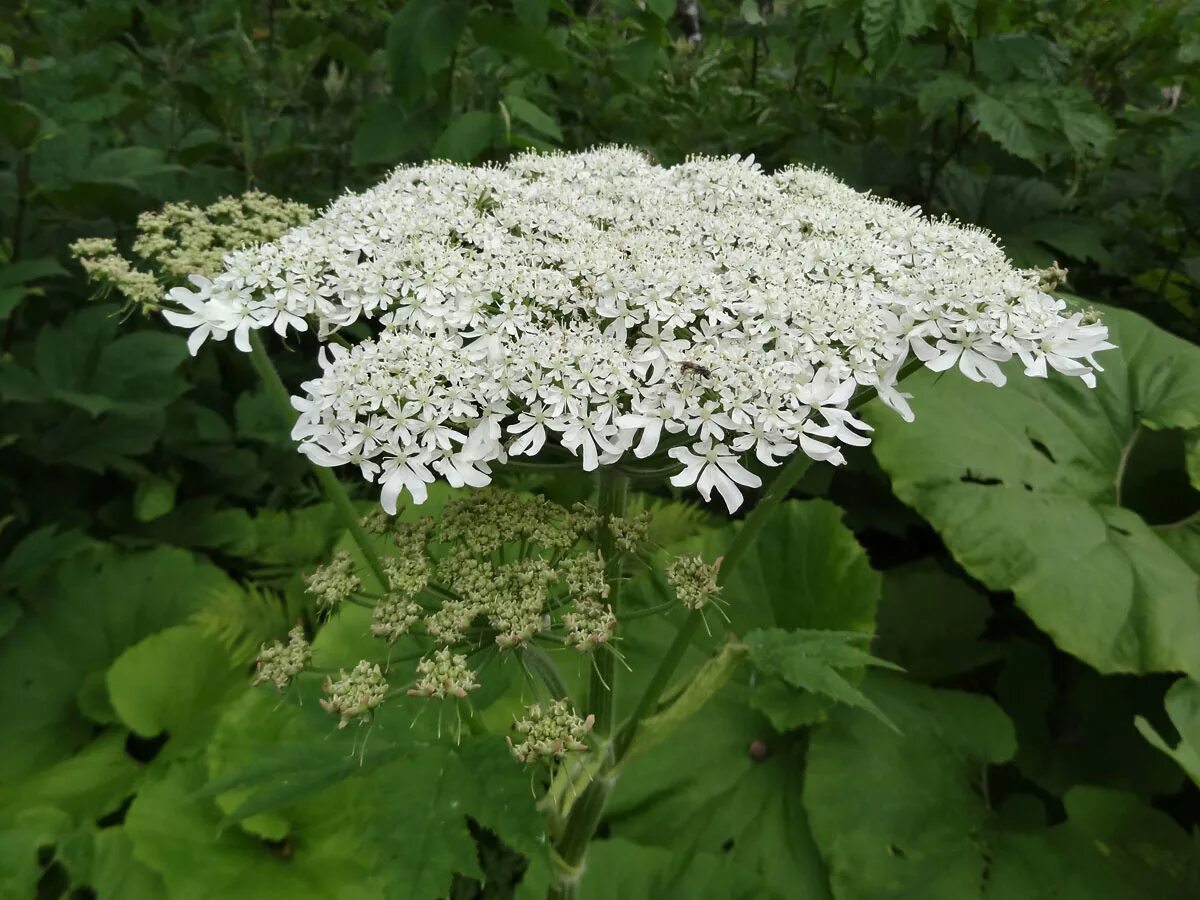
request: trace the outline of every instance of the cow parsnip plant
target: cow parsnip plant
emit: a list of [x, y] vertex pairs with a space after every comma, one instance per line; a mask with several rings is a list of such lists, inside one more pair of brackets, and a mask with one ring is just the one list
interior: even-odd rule
[[[313, 473], [254, 370], [229, 342], [189, 360], [184, 333], [89, 299], [67, 245], [95, 233], [130, 251], [138, 212], [180, 199], [204, 206], [256, 186], [321, 208], [345, 189], [370, 186], [401, 161], [501, 162], [530, 147], [571, 149], [618, 141], [649, 149], [663, 163], [752, 151], [769, 173], [799, 162], [825, 166], [849, 184], [988, 228], [1019, 267], [1065, 262], [1079, 309], [1101, 300], [1112, 344], [1094, 391], [1075, 378], [1022, 378], [1020, 359], [999, 364], [1011, 383], [1002, 391], [951, 373], [913, 375], [912, 424], [877, 402], [851, 413], [874, 427], [869, 448], [841, 447], [846, 465], [811, 467], [784, 500], [727, 573], [670, 682], [624, 758], [578, 888], [583, 897], [1029, 898], [1051, 894], [1117, 900], [1200, 895], [1193, 829], [1198, 646], [1195, 461], [1200, 351], [1120, 308], [1136, 309], [1181, 337], [1197, 333], [1196, 2], [789, 0], [702, 0], [685, 28], [672, 0], [449, 0], [166, 3], [39, 0], [9, 4], [0, 20], [0, 491], [0, 896], [130, 898], [543, 897], [555, 876], [545, 839], [548, 808], [578, 795], [580, 785], [548, 776], [595, 757], [596, 727], [576, 736], [591, 749], [519, 764], [511, 751], [562, 714], [519, 648], [488, 650], [466, 701], [407, 697], [428, 638], [377, 636], [415, 614], [403, 606], [377, 624], [371, 597], [350, 597], [327, 614], [302, 579], [349, 552], [352, 574], [372, 594], [376, 578], [334, 504], [317, 502]], [[663, 483], [669, 472], [637, 480], [629, 508], [648, 520], [641, 549], [624, 557], [620, 625], [592, 654], [535, 639], [560, 669], [582, 723], [592, 661], [616, 653], [616, 722], [627, 721], [689, 612], [665, 579], [668, 566], [707, 566], [728, 553], [756, 490], [731, 519]], [[572, 507], [597, 497], [578, 461], [535, 469], [493, 464], [492, 485]], [[392, 693], [367, 717], [342, 718], [322, 688], [364, 660], [386, 670]], [[319, 373], [311, 331], [265, 340], [293, 395]], [[303, 669], [282, 694], [254, 678], [254, 658], [277, 640]], [[401, 526], [471, 497], [435, 472], [422, 506], [397, 498]], [[159, 263], [130, 257], [153, 306], [192, 269], [159, 279]], [[379, 488], [346, 468], [355, 516], [375, 511]], [[774, 472], [746, 451], [742, 466], [770, 484]], [[908, 671], [867, 673], [870, 653]], [[551, 635], [562, 635], [570, 606], [554, 611]], [[367, 530], [380, 558], [399, 548]]]
[[[289, 399], [256, 332], [316, 332], [322, 374], [289, 402], [299, 411], [292, 437], [315, 465], [355, 544], [304, 578], [322, 619], [351, 605], [367, 607], [379, 651], [323, 674], [319, 704], [343, 728], [372, 724], [385, 703], [449, 703], [448, 739], [483, 729], [472, 701], [490, 664], [520, 666], [544, 695], [503, 725], [514, 761], [533, 767], [553, 870], [551, 897], [577, 897], [590, 842], [623, 766], [643, 748], [663, 740], [747, 663], [768, 679], [863, 709], [894, 729], [888, 714], [837, 671], [878, 665], [853, 632], [754, 629], [727, 644], [665, 707], [660, 700], [702, 622], [720, 628], [723, 586], [753, 548], [764, 523], [813, 460], [841, 463], [841, 445], [865, 445], [870, 427], [852, 412], [871, 394], [912, 420], [899, 380], [917, 365], [1003, 386], [1002, 362], [1019, 356], [1028, 375], [1045, 377], [1050, 368], [1095, 386], [1096, 353], [1112, 349], [1104, 324], [1045, 292], [1047, 273], [1013, 269], [988, 235], [852, 192], [823, 173], [794, 168], [766, 177], [751, 159], [697, 160], [664, 170], [633, 151], [606, 149], [576, 155], [522, 156], [503, 168], [470, 169], [442, 164], [398, 171], [378, 189], [343, 198], [314, 220], [261, 244], [242, 235], [269, 235], [306, 211], [257, 197], [144, 217], [135, 251], [171, 281], [188, 259], [211, 262], [215, 220], [260, 209], [220, 234], [244, 245], [165, 293], [163, 315], [191, 331], [190, 349], [230, 336], [253, 360], [282, 407]], [[760, 470], [781, 467], [723, 555], [663, 557], [647, 545], [648, 517], [627, 515], [630, 479], [660, 479], [719, 493], [732, 513], [761, 482]], [[623, 620], [625, 586], [650, 562], [687, 615], [627, 717], [618, 718], [619, 644], [639, 626]], [[596, 479], [595, 503], [566, 508], [543, 498], [486, 488], [495, 468], [514, 463], [561, 466], [573, 455]], [[256, 679], [284, 692], [313, 669], [310, 636], [299, 626], [259, 652]], [[89, 272], [146, 305], [141, 274], [99, 242], [76, 244]], [[383, 485], [382, 510], [361, 520], [329, 467], [348, 464]], [[452, 487], [477, 489], [430, 516], [394, 521], [403, 489], [419, 513], [437, 473]], [[565, 652], [591, 656], [586, 694], [575, 694], [555, 656]]]

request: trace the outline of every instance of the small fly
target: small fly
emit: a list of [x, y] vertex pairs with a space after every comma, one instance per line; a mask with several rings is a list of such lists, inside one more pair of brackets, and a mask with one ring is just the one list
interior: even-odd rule
[[689, 361], [685, 361], [681, 363], [681, 367], [684, 372], [692, 372], [699, 376], [706, 378], [712, 378], [712, 373], [710, 369], [697, 363]]

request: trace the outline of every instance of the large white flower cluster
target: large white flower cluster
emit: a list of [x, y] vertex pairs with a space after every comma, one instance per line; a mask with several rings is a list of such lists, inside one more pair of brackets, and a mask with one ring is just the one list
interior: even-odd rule
[[[761, 480], [741, 463], [751, 453], [767, 467], [798, 450], [816, 459], [840, 464], [842, 445], [865, 445], [870, 427], [846, 409], [856, 391], [870, 386], [906, 419], [913, 415], [895, 380], [911, 356], [937, 372], [956, 366], [968, 378], [1004, 384], [1000, 363], [1018, 355], [1028, 375], [1045, 376], [1049, 368], [1094, 384], [1095, 352], [1109, 347], [1106, 330], [1042, 291], [1035, 272], [1014, 269], [988, 234], [853, 191], [825, 173], [796, 166], [767, 176], [752, 160], [699, 158], [666, 169], [634, 151], [612, 148], [571, 155], [523, 155], [500, 167], [470, 168], [440, 163], [399, 169], [371, 191], [342, 197], [311, 223], [268, 243], [231, 253], [216, 279], [191, 278], [196, 290], [175, 289], [168, 298], [190, 311], [167, 313], [173, 323], [194, 329], [193, 344], [231, 334], [245, 351], [250, 329], [305, 330], [313, 322], [322, 340], [321, 376], [305, 384], [294, 434], [307, 456], [323, 466], [353, 463], [382, 486], [383, 506], [391, 512], [402, 489], [420, 503], [438, 475], [456, 486], [486, 484], [493, 464], [542, 452], [573, 453], [587, 470], [634, 458], [675, 465], [674, 485], [695, 485], [706, 500], [715, 488], [733, 511]], [[331, 336], [365, 319], [371, 336], [347, 347]]]

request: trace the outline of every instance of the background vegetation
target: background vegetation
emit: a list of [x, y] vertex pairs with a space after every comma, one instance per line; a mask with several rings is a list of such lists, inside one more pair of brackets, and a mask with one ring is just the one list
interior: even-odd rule
[[[1000, 391], [954, 379], [919, 386], [914, 426], [876, 411], [877, 443], [840, 472], [813, 470], [770, 528], [755, 564], [729, 589], [732, 627], [827, 628], [877, 634], [874, 652], [905, 667], [906, 676], [847, 672], [901, 732], [854, 708], [819, 703], [785, 679], [735, 684], [626, 774], [591, 861], [586, 897], [1182, 898], [1200, 895], [1200, 589], [1200, 451], [1200, 202], [1200, 4], [1178, 0], [703, 0], [698, 36], [669, 0], [168, 2], [26, 0], [0, 12], [0, 833], [0, 897], [543, 897], [547, 865], [526, 774], [489, 742], [429, 743], [439, 723], [399, 710], [372, 732], [369, 756], [308, 701], [297, 707], [246, 685], [259, 642], [281, 636], [307, 605], [299, 579], [343, 538], [243, 356], [227, 346], [190, 361], [181, 336], [93, 294], [65, 247], [97, 233], [129, 241], [138, 211], [256, 188], [314, 204], [375, 181], [392, 165], [434, 156], [479, 163], [522, 150], [630, 143], [671, 164], [690, 153], [753, 154], [768, 168], [801, 161], [827, 167], [850, 183], [991, 229], [1021, 265], [1067, 264], [1073, 294], [1106, 306], [1118, 345], [1096, 391], [1025, 381]], [[660, 543], [719, 551], [730, 526], [664, 493], [652, 502]], [[321, 631], [317, 654], [344, 662], [362, 623], [335, 621]], [[658, 622], [624, 649], [641, 677], [671, 631]], [[575, 500], [589, 485], [566, 478], [510, 483]], [[276, 361], [295, 385], [306, 366], [285, 348]], [[499, 691], [486, 713], [501, 725], [512, 712]]]

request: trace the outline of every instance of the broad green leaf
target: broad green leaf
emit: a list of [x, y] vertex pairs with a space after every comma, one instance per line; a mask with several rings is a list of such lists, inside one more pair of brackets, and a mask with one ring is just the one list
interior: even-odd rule
[[1072, 789], [1063, 800], [1068, 820], [1049, 829], [1005, 831], [992, 837], [984, 900], [1145, 900], [1189, 900], [1200, 894], [1200, 864], [1193, 839], [1166, 814], [1120, 792], [1083, 786]]
[[134, 493], [133, 502], [134, 517], [140, 522], [150, 522], [168, 513], [174, 508], [176, 485], [172, 480], [151, 474], [139, 480]]
[[44, 117], [38, 110], [26, 103], [10, 100], [2, 100], [0, 104], [0, 139], [17, 151], [26, 151], [36, 142], [43, 131]]
[[562, 130], [554, 119], [530, 101], [518, 95], [510, 95], [505, 98], [504, 103], [513, 118], [523, 122], [539, 132], [552, 138], [557, 141], [563, 141]]
[[1163, 738], [1145, 718], [1138, 716], [1135, 723], [1138, 730], [1152, 745], [1175, 760], [1194, 782], [1200, 785], [1200, 681], [1189, 678], [1177, 680], [1168, 692], [1165, 701], [1167, 714], [1179, 737], [1178, 743], [1173, 747]]
[[465, 739], [458, 748], [441, 744], [416, 747], [406, 758], [381, 768], [366, 781], [375, 802], [371, 807], [368, 832], [379, 845], [379, 868], [389, 874], [387, 896], [393, 900], [436, 900], [446, 894], [454, 873], [482, 879], [474, 839], [467, 825], [468, 815], [531, 860], [525, 879], [539, 883], [544, 894], [550, 871], [546, 847], [543, 841], [543, 821], [529, 787], [529, 774], [514, 762], [504, 743], [497, 738]]
[[955, 26], [963, 36], [973, 35], [975, 29], [974, 25], [975, 15], [978, 0], [943, 0], [942, 6], [948, 9]]
[[142, 787], [127, 814], [124, 827], [133, 845], [133, 857], [163, 877], [168, 900], [256, 900], [277, 896], [297, 900], [370, 900], [383, 896], [371, 877], [371, 856], [364, 849], [362, 813], [355, 805], [315, 801], [295, 813], [293, 830], [279, 841], [267, 841], [233, 828], [222, 829], [220, 813], [213, 802], [199, 793], [204, 783], [203, 763], [180, 761]]
[[881, 580], [871, 567], [863, 549], [841, 520], [842, 510], [825, 500], [785, 502], [773, 513], [749, 551], [725, 583], [723, 594], [733, 630], [740, 633], [756, 627], [776, 627], [784, 629], [826, 629], [872, 633]]
[[1062, 131], [1077, 156], [1086, 158], [1105, 157], [1116, 139], [1116, 131], [1109, 115], [1082, 89], [1056, 98], [1054, 104], [1060, 120]]
[[94, 837], [92, 869], [89, 885], [95, 890], [97, 900], [161, 900], [165, 895], [165, 888], [161, 877], [134, 857], [133, 845], [123, 825], [99, 830]]
[[386, 47], [388, 64], [393, 90], [400, 98], [410, 101], [420, 96], [429, 77], [447, 68], [467, 21], [467, 4], [461, 0], [410, 0], [394, 15], [387, 30]]
[[1106, 352], [1095, 390], [1053, 374], [1048, 380], [1027, 378], [1012, 364], [1009, 384], [1002, 389], [971, 382], [954, 372], [936, 383], [926, 372], [912, 378], [916, 421], [909, 425], [882, 409], [867, 412], [876, 429], [875, 452], [898, 496], [931, 521], [960, 565], [992, 590], [1012, 590], [1018, 603], [1059, 646], [1103, 672], [1200, 671], [1200, 539], [1195, 524], [1152, 525], [1125, 504], [1149, 501], [1121, 492], [1136, 467], [1128, 465], [1131, 452], [1149, 430], [1196, 427], [1200, 420], [1200, 349], [1158, 329], [1132, 313], [1109, 309], [1104, 316], [1119, 350]]
[[[533, 28], [544, 28], [548, 21], [550, 9], [550, 0], [513, 0], [513, 9], [516, 16], [522, 23]], [[674, 0], [665, 0], [673, 5]], [[664, 0], [658, 0], [661, 4]]]
[[165, 548], [131, 553], [106, 547], [72, 556], [38, 582], [39, 600], [0, 643], [0, 713], [7, 725], [0, 732], [0, 778], [17, 778], [69, 755], [91, 738], [93, 727], [76, 706], [76, 694], [91, 673], [104, 673], [119, 655], [145, 637], [186, 619], [212, 590], [230, 589], [231, 582], [220, 570], [179, 550]]
[[579, 900], [689, 900], [702, 897], [706, 900], [763, 900], [762, 890], [735, 864], [725, 858], [707, 854], [683, 858], [660, 848], [639, 845], [627, 840], [616, 838], [592, 843], [588, 850], [587, 863], [579, 890]]
[[[841, 520], [843, 511], [825, 500], [800, 502], [788, 501], [775, 510], [752, 546], [725, 583], [722, 594], [731, 631], [742, 635], [759, 628], [804, 629], [873, 634], [876, 603], [880, 592], [880, 575], [871, 568], [865, 553]], [[821, 719], [826, 701], [797, 687], [774, 682], [776, 675], [760, 680], [754, 691], [755, 701], [780, 728], [792, 728]], [[706, 557], [715, 560], [728, 540], [728, 532], [710, 531], [703, 551]], [[852, 686], [863, 671], [848, 669], [835, 679]]]
[[225, 647], [214, 637], [208, 635], [195, 625], [181, 625], [150, 635], [123, 653], [107, 671], [106, 681], [113, 708], [131, 731], [143, 737], [152, 738], [164, 733], [169, 736], [168, 749], [174, 754], [187, 751], [208, 735], [223, 704], [248, 688], [245, 672], [235, 668]]
[[492, 48], [505, 55], [523, 60], [537, 70], [548, 72], [558, 72], [568, 68], [569, 60], [565, 51], [548, 37], [548, 33], [508, 17], [488, 12], [475, 12], [471, 18], [472, 34], [481, 45]]
[[868, 53], [886, 55], [891, 53], [902, 39], [912, 36], [932, 24], [933, 16], [937, 6], [937, 0], [865, 0], [862, 4], [862, 28]]
[[140, 779], [143, 767], [125, 751], [126, 734], [119, 730], [109, 730], [70, 757], [53, 762], [28, 775], [5, 784], [0, 790], [0, 819], [12, 817], [23, 810], [51, 807], [79, 821], [93, 821], [116, 810], [131, 792]]
[[[856, 632], [841, 632], [825, 630], [785, 630], [776, 628], [755, 630], [745, 636], [750, 662], [763, 674], [778, 677], [791, 686], [834, 701], [866, 710], [891, 727], [895, 727], [888, 717], [843, 675], [841, 669], [857, 673], [869, 666], [895, 667], [874, 657], [864, 649], [871, 636]], [[779, 728], [780, 722], [772, 721]]]
[[951, 575], [930, 559], [887, 570], [883, 578], [883, 590], [878, 609], [878, 632], [874, 647], [877, 654], [900, 665], [914, 677], [929, 680], [955, 675], [996, 659], [1002, 654], [999, 645], [980, 640], [991, 614], [991, 607], [985, 595], [964, 580]]
[[365, 109], [354, 134], [351, 149], [351, 165], [358, 166], [382, 163], [394, 163], [421, 153], [431, 146], [439, 132], [439, 118], [423, 108], [410, 113], [398, 102], [391, 100], [372, 104]]
[[1042, 36], [1024, 32], [997, 32], [980, 38], [973, 46], [976, 68], [984, 78], [996, 83], [1012, 82], [1020, 78], [1039, 83], [1056, 82], [1064, 72], [1069, 62], [1069, 54], [1065, 48]]
[[839, 900], [888, 900], [892, 898], [921, 898], [925, 900], [968, 900], [979, 896], [989, 865], [979, 837], [992, 818], [987, 803], [988, 767], [1008, 761], [1016, 749], [1012, 726], [997, 706], [987, 698], [912, 684], [892, 675], [871, 673], [863, 686], [869, 697], [897, 722], [902, 734], [895, 733], [866, 712], [841, 706], [812, 734], [803, 797], [814, 839], [828, 868], [833, 896]]
[[741, 17], [747, 23], [751, 25], [761, 25], [765, 23], [761, 12], [759, 8], [758, 0], [743, 0], [740, 10]]
[[69, 816], [53, 807], [40, 807], [25, 811], [0, 823], [0, 897], [22, 900], [37, 896], [37, 886], [42, 873], [42, 864], [38, 853], [42, 847], [51, 846], [70, 830], [72, 824]]
[[632, 762], [619, 781], [611, 799], [607, 816], [613, 836], [669, 849], [681, 865], [694, 858], [723, 855], [745, 875], [745, 884], [756, 888], [755, 897], [822, 899], [829, 897], [823, 866], [815, 851], [801, 801], [804, 740], [798, 733], [780, 734], [760, 715], [747, 706], [749, 692], [744, 685], [730, 685], [677, 729], [671, 737]]
[[52, 257], [47, 256], [34, 259], [6, 263], [0, 266], [0, 287], [10, 287], [49, 277], [62, 277], [68, 274], [57, 260]]
[[968, 79], [952, 69], [938, 73], [920, 87], [917, 96], [918, 107], [924, 115], [938, 117], [953, 112], [956, 108], [958, 103], [968, 101], [974, 96], [977, 87]]
[[1074, 786], [1090, 785], [1127, 791], [1147, 799], [1175, 793], [1184, 780], [1177, 766], [1146, 743], [1135, 726], [1135, 719], [1147, 716], [1158, 726], [1168, 724], [1161, 710], [1165, 679], [1100, 674], [1087, 665], [1068, 659], [1056, 659], [1052, 649], [1041, 643], [1019, 639], [1006, 642], [1004, 663], [996, 682], [995, 695], [1016, 726], [1019, 748], [1013, 762], [1025, 778], [1051, 795], [1061, 796]]
[[497, 118], [495, 114], [478, 110], [463, 113], [454, 119], [445, 129], [434, 144], [430, 154], [433, 158], [465, 163], [474, 161], [491, 146], [497, 130]]
[[982, 131], [1015, 156], [1040, 165], [1044, 154], [1029, 123], [1019, 110], [1006, 101], [982, 92], [977, 92], [971, 106]]

